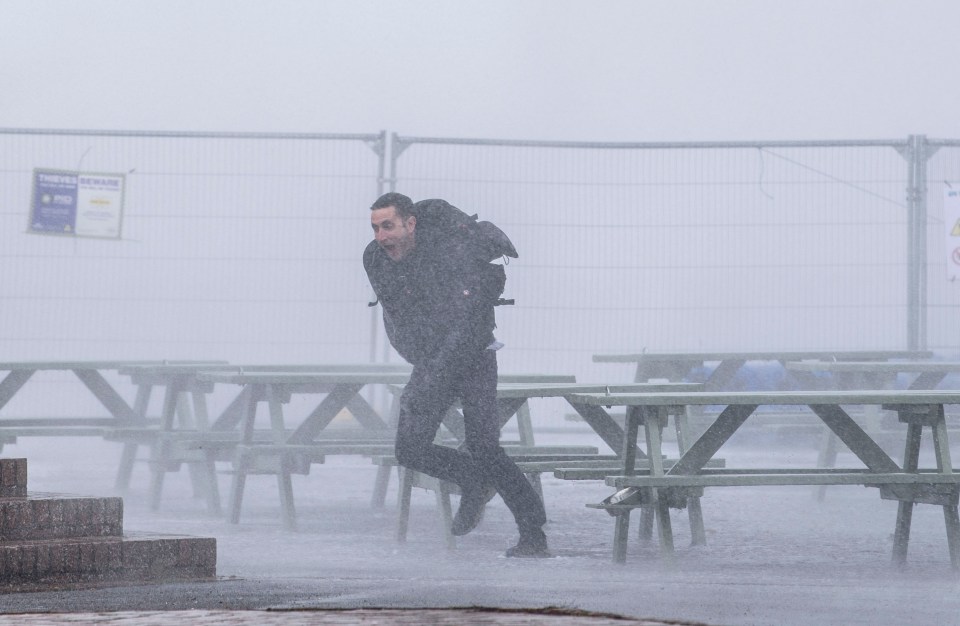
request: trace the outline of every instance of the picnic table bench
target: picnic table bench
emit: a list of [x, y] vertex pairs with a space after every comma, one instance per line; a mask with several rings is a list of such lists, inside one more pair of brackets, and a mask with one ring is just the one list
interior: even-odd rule
[[[879, 488], [881, 498], [899, 501], [894, 534], [893, 563], [905, 564], [913, 509], [916, 502], [943, 506], [950, 563], [954, 570], [960, 569], [960, 519], [957, 506], [960, 489], [960, 474], [953, 474], [943, 405], [960, 403], [960, 391], [901, 390], [859, 391], [689, 392], [613, 394], [578, 394], [570, 400], [596, 407], [626, 406], [626, 451], [621, 475], [607, 478], [607, 484], [618, 490], [612, 497], [592, 507], [605, 509], [616, 517], [613, 556], [616, 562], [625, 562], [630, 510], [639, 506], [655, 506], [661, 549], [669, 556], [674, 551], [669, 509], [683, 506], [690, 497], [698, 497], [704, 487], [722, 486], [856, 484]], [[860, 459], [866, 469], [782, 469], [759, 470], [707, 469], [706, 463], [761, 405], [806, 405]], [[704, 433], [667, 469], [663, 464], [659, 430], [670, 408], [719, 404], [725, 407]], [[897, 412], [900, 421], [906, 424], [904, 461], [901, 467], [842, 408], [853, 405], [878, 405]], [[919, 469], [919, 449], [924, 426], [932, 431], [936, 461], [935, 469]], [[635, 440], [642, 424], [646, 439], [650, 468], [642, 470], [635, 468], [628, 443]]]

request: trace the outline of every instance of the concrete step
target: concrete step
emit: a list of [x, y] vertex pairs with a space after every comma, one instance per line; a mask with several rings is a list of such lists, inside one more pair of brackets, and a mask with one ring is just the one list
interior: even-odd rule
[[45, 540], [80, 537], [120, 537], [123, 533], [123, 500], [118, 497], [90, 497], [60, 494], [30, 493], [23, 497], [0, 498], [0, 544], [11, 541]]
[[79, 585], [115, 585], [212, 580], [216, 575], [216, 539], [210, 538], [140, 533], [123, 535], [123, 500], [118, 497], [91, 497], [59, 494], [27, 492], [27, 459], [0, 459], [0, 592], [48, 590]]
[[0, 498], [11, 497], [22, 497], [27, 495], [27, 460], [24, 458], [5, 458], [0, 460]]
[[61, 585], [92, 584], [113, 585], [212, 580], [216, 577], [216, 539], [171, 535], [136, 533], [117, 537], [91, 537], [45, 540], [7, 541], [0, 543], [0, 593], [5, 592], [51, 589]]

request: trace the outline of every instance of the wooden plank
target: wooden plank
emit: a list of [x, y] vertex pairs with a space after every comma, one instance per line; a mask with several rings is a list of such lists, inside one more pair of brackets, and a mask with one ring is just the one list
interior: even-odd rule
[[500, 383], [497, 388], [497, 398], [528, 398], [565, 397], [571, 394], [592, 394], [625, 393], [637, 392], [637, 393], [694, 391], [702, 389], [702, 385], [695, 383], [643, 383], [621, 384], [583, 383], [526, 384]]
[[400, 384], [407, 382], [410, 377], [404, 372], [379, 372], [375, 371], [363, 372], [354, 371], [350, 372], [248, 372], [197, 372], [198, 380], [222, 383], [245, 384], [282, 384], [286, 385], [303, 384]]
[[245, 456], [294, 454], [311, 456], [336, 455], [381, 456], [387, 455], [393, 452], [393, 446], [385, 444], [369, 444], [313, 443], [296, 445], [290, 444], [265, 444], [243, 445], [238, 448]]
[[0, 427], [0, 437], [59, 437], [82, 436], [103, 436], [107, 430], [103, 427], [93, 426], [35, 426], [33, 427], [20, 427], [12, 428]]
[[141, 428], [146, 425], [155, 425], [159, 422], [155, 418], [128, 422], [117, 420], [111, 417], [42, 417], [20, 418], [5, 418], [0, 418], [0, 428], [44, 427], [77, 426], [84, 426], [89, 427], [98, 426], [108, 428], [122, 428], [127, 426]]
[[[606, 455], [598, 455], [596, 459], [567, 460], [561, 459], [543, 462], [533, 461], [526, 462], [525, 466], [536, 468], [538, 464], [542, 467], [542, 471], [554, 471], [557, 478], [579, 480], [584, 479], [574, 472], [581, 470], [588, 470], [591, 477], [603, 479], [607, 476], [623, 475], [623, 466], [619, 459], [610, 457]], [[647, 460], [639, 460], [635, 466], [635, 471], [640, 475], [646, 475], [649, 471], [649, 464]], [[724, 468], [726, 464], [726, 459], [721, 458], [708, 460], [706, 468]], [[668, 470], [676, 464], [677, 459], [663, 459], [663, 469]]]
[[799, 361], [809, 359], [832, 360], [859, 360], [920, 359], [933, 357], [933, 351], [917, 350], [848, 351], [841, 350], [839, 351], [766, 351], [744, 352], [650, 352], [615, 354], [593, 354], [593, 362], [610, 362], [633, 363], [646, 362], [693, 361], [708, 362], [735, 359], [749, 361]]
[[126, 375], [163, 375], [170, 376], [203, 372], [287, 372], [291, 373], [304, 372], [329, 373], [352, 372], [381, 372], [408, 373], [412, 371], [412, 366], [404, 364], [368, 363], [332, 363], [310, 364], [231, 364], [224, 361], [212, 361], [187, 364], [183, 363], [128, 366], [119, 369], [120, 373]]

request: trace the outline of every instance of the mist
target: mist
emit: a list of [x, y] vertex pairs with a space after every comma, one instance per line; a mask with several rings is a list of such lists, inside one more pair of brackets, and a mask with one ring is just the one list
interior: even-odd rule
[[[398, 2], [0, 1], [0, 182], [0, 256], [3, 266], [0, 361], [219, 360], [237, 364], [402, 363], [387, 342], [360, 255], [371, 237], [368, 206], [382, 193], [395, 190], [416, 199], [441, 198], [504, 229], [520, 253], [506, 265], [508, 306], [497, 307], [500, 372], [574, 375], [579, 382], [626, 383], [633, 379], [632, 365], [593, 361], [593, 355], [644, 352], [930, 350], [938, 360], [960, 360], [960, 287], [947, 279], [945, 192], [960, 185], [960, 134], [953, 25], [960, 20], [960, 5], [945, 1], [763, 2]], [[610, 563], [612, 518], [585, 506], [611, 495], [603, 481], [572, 481], [541, 475], [553, 560], [536, 564], [499, 558], [517, 534], [507, 507], [495, 498], [478, 531], [447, 550], [434, 493], [415, 489], [407, 542], [397, 542], [396, 473], [383, 509], [369, 506], [377, 468], [365, 456], [332, 456], [294, 478], [298, 531], [282, 529], [275, 476], [251, 477], [239, 525], [208, 512], [185, 463], [167, 475], [159, 511], [149, 507], [149, 449], [141, 447], [125, 502], [126, 530], [216, 536], [223, 597], [241, 607], [551, 606], [717, 623], [942, 622], [956, 610], [940, 510], [917, 506], [907, 574], [886, 571], [896, 505], [866, 488], [832, 487], [823, 503], [801, 488], [708, 489], [704, 499], [709, 545], [688, 547], [687, 511], [673, 511], [679, 554], [671, 561], [631, 529], [630, 560], [622, 567]], [[36, 169], [115, 175], [123, 179], [121, 233], [116, 239], [41, 234], [31, 224]], [[29, 458], [32, 491], [113, 495], [122, 445], [99, 438], [0, 437], [2, 456]], [[720, 453], [736, 467], [811, 466], [825, 434], [811, 413], [786, 427], [758, 425], [736, 435]], [[69, 371], [39, 372], [0, 409], [0, 418], [102, 416], [105, 409]], [[530, 405], [538, 445], [595, 445], [601, 454], [615, 453], [559, 399], [540, 399]], [[283, 405], [288, 425], [314, 410], [321, 397], [306, 393]], [[236, 398], [237, 386], [217, 384], [205, 398], [212, 417]], [[105, 370], [106, 379], [131, 406], [137, 390], [127, 375]], [[783, 372], [768, 363], [754, 368], [737, 384], [768, 384]], [[389, 413], [389, 395], [377, 389], [364, 395], [383, 415]], [[123, 602], [102, 595], [73, 604], [122, 608]], [[230, 463], [218, 463], [221, 497], [230, 489]], [[154, 395], [147, 414], [159, 416], [162, 397]], [[357, 426], [345, 413], [334, 426]], [[520, 435], [511, 421], [503, 439]], [[664, 451], [679, 454], [675, 436]]]

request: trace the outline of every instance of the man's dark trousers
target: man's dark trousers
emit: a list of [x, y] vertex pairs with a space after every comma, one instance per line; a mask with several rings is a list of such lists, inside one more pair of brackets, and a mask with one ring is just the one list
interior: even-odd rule
[[[496, 351], [480, 350], [455, 359], [455, 363], [441, 371], [432, 371], [429, 367], [416, 365], [401, 397], [396, 444], [396, 456], [399, 463], [406, 467], [468, 488], [493, 485], [515, 517], [520, 529], [540, 528], [546, 521], [543, 503], [524, 475], [499, 444], [500, 427], [496, 401], [497, 369]], [[446, 412], [459, 397], [462, 405], [468, 452], [434, 444], [434, 438]]]

